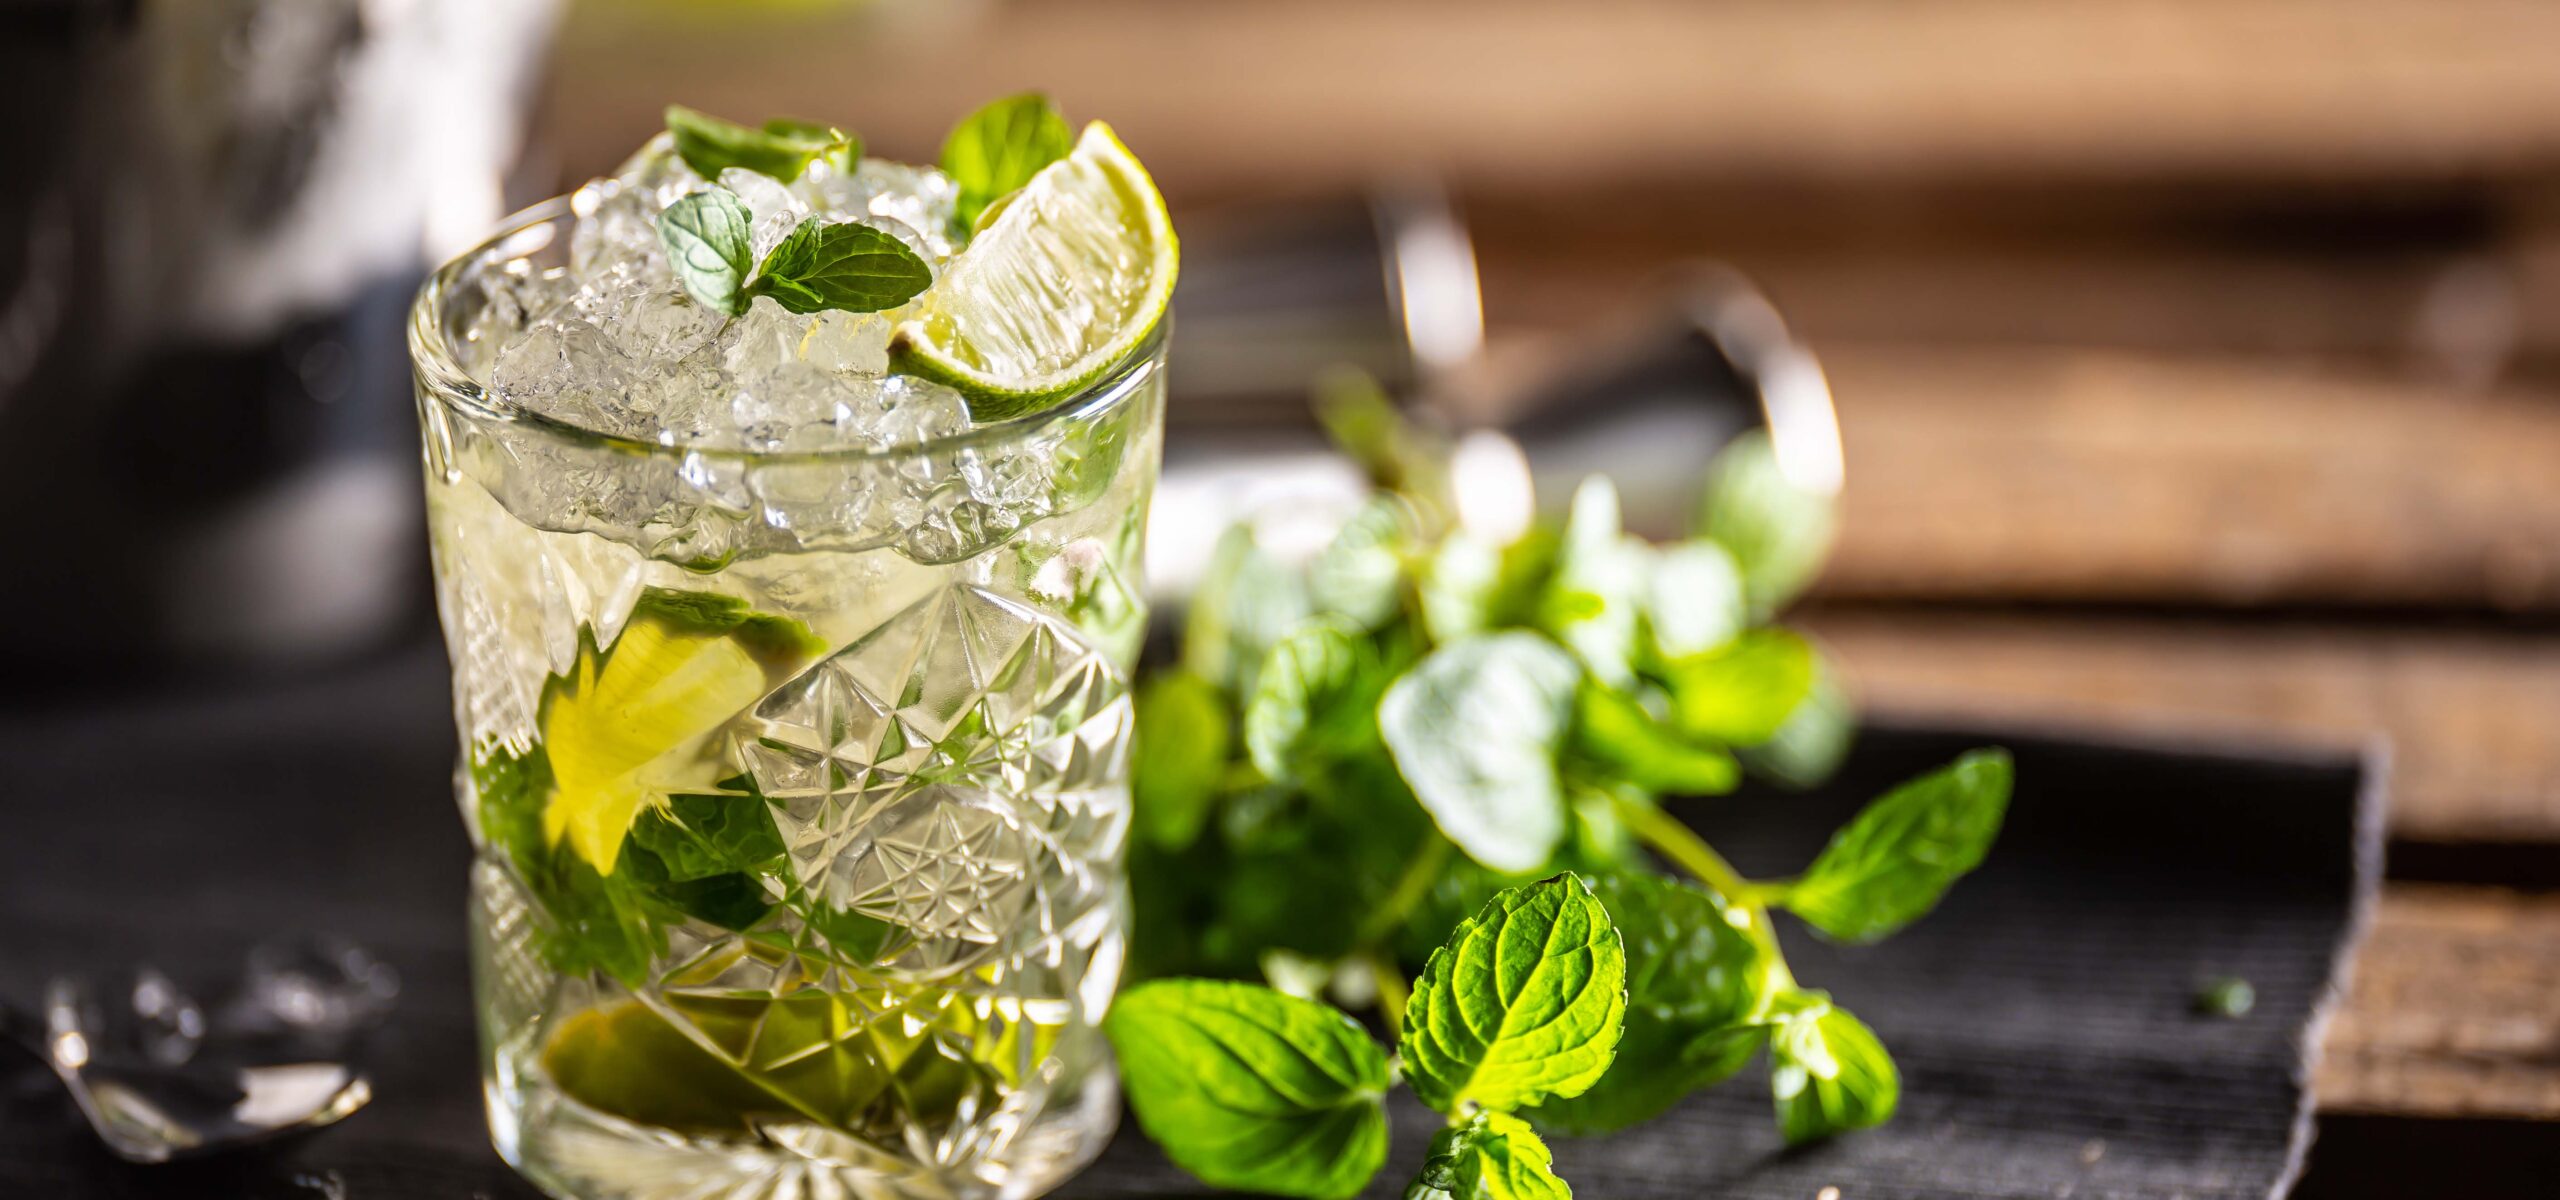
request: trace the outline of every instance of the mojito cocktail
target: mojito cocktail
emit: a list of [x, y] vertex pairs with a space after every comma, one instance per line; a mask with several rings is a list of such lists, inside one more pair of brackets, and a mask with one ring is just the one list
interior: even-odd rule
[[487, 1100], [500, 1152], [543, 1188], [568, 1197], [963, 1197], [1036, 1195], [1094, 1154], [1117, 1114], [1111, 1068], [1099, 1030], [1124, 954], [1129, 675], [1141, 635], [1140, 544], [1158, 453], [1172, 238], [1152, 183], [1102, 125], [1075, 137], [1037, 97], [992, 104], [955, 133], [941, 170], [868, 159], [843, 131], [798, 121], [739, 127], [683, 111], [617, 174], [531, 215], [432, 279], [414, 321], [434, 563], [463, 747], [456, 789], [476, 847], [472, 918]]

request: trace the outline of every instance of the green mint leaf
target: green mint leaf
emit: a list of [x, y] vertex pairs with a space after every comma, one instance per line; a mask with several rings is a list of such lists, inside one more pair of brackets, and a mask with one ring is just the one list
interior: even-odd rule
[[1476, 636], [1440, 646], [1388, 689], [1378, 710], [1380, 730], [1405, 781], [1451, 841], [1477, 861], [1498, 871], [1525, 872], [1545, 864], [1565, 832], [1565, 808], [1555, 758], [1569, 730], [1572, 701], [1582, 672], [1571, 655], [1535, 633], [1514, 631]]
[[1424, 562], [1417, 580], [1417, 600], [1423, 627], [1433, 641], [1446, 642], [1490, 629], [1498, 602], [1503, 550], [1480, 538], [1458, 531], [1441, 540]]
[[1310, 601], [1317, 612], [1341, 617], [1363, 631], [1378, 629], [1400, 613], [1403, 595], [1403, 547], [1411, 540], [1413, 522], [1408, 505], [1396, 496], [1383, 494], [1370, 499], [1308, 566], [1307, 584]]
[[1469, 1104], [1500, 1112], [1583, 1092], [1606, 1073], [1622, 1035], [1627, 1003], [1624, 949], [1609, 916], [1586, 883], [1570, 873], [1502, 892], [1456, 929], [1427, 962], [1406, 1008], [1398, 1049], [1417, 1097], [1437, 1111], [1457, 1115]]
[[689, 194], [662, 210], [658, 220], [658, 233], [672, 270], [688, 295], [705, 307], [733, 317], [745, 313], [750, 299], [745, 289], [752, 258], [750, 237], [751, 217], [743, 202], [732, 192], [717, 189]]
[[1835, 498], [1802, 488], [1785, 476], [1767, 432], [1756, 430], [1743, 434], [1721, 452], [1711, 466], [1698, 511], [1695, 532], [1728, 550], [1741, 570], [1753, 612], [1763, 618], [1783, 608], [1814, 579], [1830, 549], [1836, 523]]
[[1274, 645], [1309, 616], [1310, 608], [1302, 578], [1259, 546], [1250, 527], [1238, 524], [1223, 533], [1201, 582], [1191, 595], [1183, 636], [1182, 665], [1235, 695], [1251, 695], [1260, 663]]
[[754, 610], [744, 598], [717, 593], [654, 587], [644, 588], [631, 611], [629, 622], [652, 618], [672, 631], [731, 637], [761, 663], [776, 671], [795, 669], [827, 650], [827, 644], [799, 620]]
[[1969, 752], [1948, 766], [1902, 784], [1875, 801], [1838, 831], [1805, 874], [1787, 887], [1778, 899], [1790, 910], [1829, 937], [1850, 942], [1872, 942], [1893, 933], [1929, 911], [1954, 881], [1978, 865], [1998, 833], [2012, 788], [2013, 765], [2007, 752], [1994, 749]]
[[1305, 623], [1271, 649], [1259, 671], [1243, 717], [1244, 739], [1254, 766], [1271, 780], [1284, 783], [1299, 781], [1306, 772], [1302, 768], [1321, 758], [1328, 743], [1339, 743], [1374, 726], [1371, 684], [1375, 675], [1366, 638], [1358, 629], [1334, 618], [1318, 618]]
[[1142, 835], [1151, 843], [1166, 850], [1180, 850], [1193, 844], [1215, 803], [1227, 763], [1230, 733], [1225, 704], [1214, 685], [1192, 672], [1176, 670], [1155, 675], [1141, 688], [1136, 699], [1136, 733], [1132, 776], [1134, 817]]
[[1173, 1162], [1209, 1185], [1318, 1200], [1340, 1200], [1357, 1194], [1384, 1162], [1388, 1133], [1382, 1098], [1390, 1082], [1385, 1054], [1350, 1018], [1327, 1006], [1254, 985], [1206, 980], [1165, 980], [1123, 991], [1110, 1010], [1104, 1028], [1119, 1057], [1123, 1084], [1141, 1125]]
[[[534, 939], [537, 951], [551, 968], [570, 975], [601, 971], [635, 987], [646, 978], [652, 957], [664, 951], [665, 933], [625, 880], [602, 875], [565, 845], [550, 845], [542, 831], [542, 810], [555, 784], [547, 753], [538, 745], [523, 753], [494, 745], [474, 756], [471, 767], [483, 837], [504, 853], [510, 873], [532, 898], [538, 915]], [[582, 652], [593, 654], [591, 638], [582, 643]]]
[[770, 136], [823, 147], [812, 160], [825, 162], [840, 176], [848, 176], [856, 170], [864, 148], [861, 138], [838, 127], [792, 118], [774, 118], [763, 123], [762, 131]]
[[1596, 676], [1615, 686], [1631, 681], [1652, 555], [1651, 547], [1621, 531], [1619, 495], [1605, 475], [1587, 477], [1575, 492], [1560, 544], [1554, 572], [1540, 606], [1540, 625], [1577, 653]]
[[1655, 661], [1671, 661], [1714, 650], [1741, 633], [1749, 621], [1742, 576], [1731, 555], [1714, 542], [1693, 541], [1664, 548], [1653, 560], [1644, 601], [1646, 646]]
[[1405, 1192], [1406, 1200], [1569, 1200], [1572, 1190], [1553, 1173], [1550, 1152], [1528, 1123], [1506, 1113], [1486, 1112], [1436, 1133], [1415, 1181]]
[[670, 105], [663, 114], [678, 154], [704, 181], [717, 182], [722, 171], [734, 166], [762, 174], [787, 184], [797, 181], [814, 158], [841, 148], [849, 139], [838, 131], [811, 123], [785, 119], [769, 122], [761, 129], [748, 127], [681, 106]]
[[628, 873], [636, 883], [682, 913], [725, 928], [743, 930], [753, 927], [772, 909], [772, 899], [757, 876], [773, 869], [786, 850], [766, 800], [744, 779], [741, 794], [682, 794], [670, 796], [665, 804], [644, 810], [634, 822], [617, 875]]
[[816, 216], [803, 221], [767, 255], [746, 291], [770, 298], [792, 313], [809, 314], [829, 309], [851, 312], [874, 312], [896, 307], [932, 285], [932, 269], [910, 246], [885, 230], [855, 221], [830, 223]]
[[1816, 670], [1816, 652], [1802, 637], [1782, 628], [1753, 629], [1710, 652], [1667, 663], [1661, 670], [1671, 696], [1671, 722], [1687, 737], [1748, 747], [1768, 741], [1796, 711], [1811, 690]]
[[1814, 680], [1805, 698], [1765, 742], [1740, 750], [1741, 761], [1754, 773], [1791, 787], [1810, 788], [1829, 778], [1845, 758], [1856, 732], [1856, 712], [1834, 671], [1817, 654]]
[[1833, 1006], [1821, 992], [1803, 992], [1790, 997], [1792, 1010], [1778, 1017], [1770, 1039], [1773, 1061], [1772, 1090], [1781, 1132], [1790, 1143], [1801, 1143], [1878, 1125], [1890, 1118], [1898, 1105], [1900, 1080], [1891, 1058], [1872, 1031], [1846, 1010]]
[[940, 166], [959, 186], [955, 221], [961, 233], [971, 230], [990, 204], [1028, 184], [1042, 169], [1072, 152], [1076, 133], [1044, 94], [1026, 93], [993, 101], [970, 114], [945, 139]]
[[1690, 741], [1654, 715], [1637, 698], [1588, 679], [1578, 691], [1574, 746], [1583, 756], [1647, 792], [1693, 795], [1720, 794], [1732, 790], [1739, 783], [1740, 767], [1732, 755], [1719, 747]]
[[1595, 893], [1612, 918], [1624, 942], [1629, 993], [1625, 1035], [1606, 1074], [1582, 1095], [1544, 1101], [1529, 1114], [1541, 1128], [1575, 1134], [1606, 1133], [1651, 1120], [1694, 1090], [1726, 1079], [1745, 1066], [1763, 1039], [1749, 1025], [1774, 988], [1772, 954], [1749, 931], [1749, 923], [1767, 918], [1727, 904], [1710, 891], [1645, 871], [1604, 874], [1591, 879]]

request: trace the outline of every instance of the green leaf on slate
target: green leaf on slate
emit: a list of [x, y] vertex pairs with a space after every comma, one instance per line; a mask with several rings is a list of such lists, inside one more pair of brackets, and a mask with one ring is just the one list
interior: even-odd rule
[[995, 100], [970, 114], [947, 136], [941, 155], [941, 169], [957, 183], [959, 191], [954, 221], [961, 234], [973, 229], [981, 214], [995, 201], [1023, 187], [1044, 168], [1072, 152], [1076, 135], [1045, 94], [1026, 93]]
[[745, 289], [752, 262], [751, 215], [736, 195], [722, 188], [688, 194], [661, 211], [657, 231], [673, 272], [688, 295], [707, 308], [733, 317], [745, 312], [750, 301]]
[[1571, 706], [1581, 672], [1572, 655], [1534, 633], [1513, 631], [1470, 637], [1439, 647], [1388, 688], [1378, 710], [1380, 729], [1402, 776], [1445, 834], [1474, 860], [1499, 871], [1526, 872], [1545, 863], [1565, 831], [1565, 811], [1555, 758], [1570, 728]]
[[1572, 1191], [1553, 1171], [1549, 1149], [1528, 1124], [1504, 1112], [1480, 1112], [1466, 1122], [1444, 1128], [1435, 1135], [1418, 1176], [1405, 1192], [1406, 1200], [1569, 1200]]
[[1726, 446], [1711, 466], [1696, 520], [1696, 533], [1726, 548], [1740, 568], [1753, 612], [1762, 619], [1784, 607], [1814, 579], [1829, 551], [1836, 522], [1834, 498], [1798, 485], [1786, 476], [1767, 432], [1753, 429]]
[[1341, 617], [1364, 631], [1378, 629], [1400, 613], [1403, 596], [1402, 546], [1411, 538], [1412, 518], [1405, 502], [1390, 494], [1379, 494], [1362, 507], [1308, 565], [1307, 590], [1315, 612]]
[[1206, 980], [1163, 980], [1139, 985], [1120, 994], [1105, 1022], [1131, 1106], [1145, 1130], [1177, 1165], [1210, 1185], [1318, 1200], [1337, 1200], [1357, 1194], [1384, 1162], [1388, 1133], [1382, 1098], [1390, 1083], [1384, 1052], [1352, 1020], [1332, 1008], [1256, 985]]
[[1796, 711], [1813, 686], [1817, 655], [1802, 637], [1780, 627], [1752, 630], [1711, 651], [1675, 660], [1662, 669], [1671, 696], [1671, 723], [1689, 737], [1738, 746], [1754, 745], [1768, 741]]
[[1998, 833], [2011, 791], [2013, 767], [2006, 751], [1991, 749], [1969, 752], [1950, 765], [1904, 783], [1871, 804], [1837, 832], [1809, 869], [1780, 893], [1779, 902], [1829, 937], [1850, 942], [1872, 942], [1895, 932], [1931, 910], [1952, 883], [1980, 863]]
[[1637, 698], [1588, 679], [1578, 691], [1574, 746], [1583, 756], [1645, 791], [1681, 795], [1720, 794], [1731, 790], [1739, 783], [1740, 766], [1729, 752], [1719, 747], [1690, 741], [1653, 714]]
[[1781, 1132], [1790, 1143], [1800, 1143], [1877, 1125], [1889, 1119], [1898, 1105], [1900, 1082], [1897, 1070], [1885, 1048], [1867, 1026], [1819, 992], [1799, 992], [1789, 997], [1791, 1010], [1778, 1017], [1770, 1039], [1773, 1060], [1772, 1091]]
[[808, 314], [831, 309], [850, 312], [874, 312], [896, 307], [932, 285], [932, 268], [897, 236], [877, 227], [853, 221], [831, 223], [812, 216], [793, 229], [764, 259], [747, 291], [770, 298], [790, 312]]
[[1700, 540], [1665, 547], [1654, 557], [1646, 588], [1644, 607], [1646, 643], [1655, 661], [1671, 661], [1710, 651], [1728, 642], [1744, 630], [1748, 617], [1742, 577], [1731, 555], [1716, 543]]
[[1577, 1095], [1598, 1081], [1607, 1070], [1621, 1038], [1628, 999], [1622, 942], [1602, 904], [1579, 877], [1563, 873], [1536, 884], [1503, 891], [1457, 928], [1427, 962], [1406, 1007], [1399, 1045], [1408, 1080], [1423, 1103], [1445, 1114], [1459, 1114], [1467, 1104], [1504, 1112], [1549, 1099]]
[[681, 106], [670, 105], [663, 114], [678, 154], [703, 180], [716, 182], [724, 169], [738, 166], [788, 184], [798, 180], [811, 160], [841, 146], [848, 139], [838, 131], [812, 123], [782, 118], [768, 123], [761, 129], [748, 127]]
[[1302, 780], [1307, 766], [1329, 748], [1357, 740], [1374, 725], [1375, 698], [1372, 653], [1363, 633], [1338, 619], [1321, 617], [1302, 624], [1270, 650], [1258, 672], [1243, 718], [1244, 739], [1253, 764], [1269, 779], [1285, 783]]
[[1748, 930], [1749, 922], [1766, 918], [1727, 905], [1708, 890], [1641, 870], [1594, 876], [1593, 889], [1622, 935], [1626, 955], [1629, 995], [1625, 1034], [1613, 1063], [1597, 1084], [1578, 1096], [1545, 1101], [1530, 1114], [1540, 1127], [1572, 1134], [1608, 1133], [1652, 1119], [1698, 1088], [1721, 1081], [1745, 1066], [1762, 1041], [1749, 1024], [1767, 999], [1774, 982], [1769, 951]]
[[1618, 493], [1606, 476], [1587, 477], [1575, 491], [1546, 595], [1540, 604], [1539, 625], [1580, 656], [1593, 673], [1614, 686], [1631, 680], [1653, 550], [1646, 544], [1622, 533]]
[[1135, 708], [1136, 731], [1132, 779], [1135, 819], [1143, 837], [1165, 850], [1179, 850], [1193, 844], [1213, 805], [1226, 769], [1230, 735], [1224, 702], [1214, 685], [1194, 673], [1176, 669], [1153, 676], [1138, 691]]

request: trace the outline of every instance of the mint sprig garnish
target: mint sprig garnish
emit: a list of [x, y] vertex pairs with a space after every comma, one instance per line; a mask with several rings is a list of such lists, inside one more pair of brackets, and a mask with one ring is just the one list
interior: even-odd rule
[[750, 239], [752, 219], [744, 203], [730, 191], [715, 189], [688, 194], [661, 211], [658, 223], [659, 238], [677, 279], [689, 296], [706, 307], [733, 317], [745, 313], [751, 298], [746, 290], [753, 263]]
[[830, 223], [812, 216], [794, 229], [766, 257], [746, 289], [750, 295], [769, 297], [789, 311], [805, 314], [831, 309], [853, 312], [881, 311], [902, 304], [932, 284], [932, 269], [904, 242], [885, 230], [857, 222]]
[[750, 170], [787, 184], [797, 181], [811, 162], [824, 157], [842, 171], [850, 171], [861, 155], [861, 140], [836, 127], [790, 118], [777, 118], [756, 129], [681, 106], [670, 105], [663, 115], [678, 155], [702, 179], [716, 183], [724, 170], [734, 167]]
[[1046, 95], [1039, 93], [1025, 93], [993, 101], [970, 114], [948, 134], [941, 155], [941, 168], [960, 187], [954, 218], [955, 234], [964, 238], [991, 204], [1028, 184], [1042, 169], [1072, 152], [1076, 134]]
[[742, 201], [726, 190], [712, 189], [684, 197], [660, 213], [659, 232], [671, 266], [688, 295], [706, 307], [731, 316], [742, 315], [755, 297], [767, 297], [793, 313], [810, 314], [827, 310], [874, 312], [896, 307], [932, 285], [932, 268], [911, 247], [888, 231], [856, 221], [830, 222], [816, 216], [804, 220], [749, 272], [751, 219]]
[[[1381, 491], [1322, 553], [1294, 564], [1265, 549], [1248, 526], [1230, 530], [1191, 600], [1180, 665], [1141, 690], [1136, 827], [1153, 832], [1133, 847], [1137, 974], [1263, 976], [1376, 1006], [1400, 1036], [1399, 1063], [1416, 1096], [1450, 1117], [1407, 1200], [1565, 1196], [1539, 1137], [1616, 1131], [1654, 1117], [1766, 1056], [1777, 1123], [1791, 1140], [1833, 1136], [1890, 1118], [1901, 1080], [1875, 1031], [1791, 971], [1773, 917], [1791, 910], [1818, 935], [1848, 942], [1885, 937], [1923, 916], [1987, 852], [2013, 782], [2005, 753], [1978, 751], [1878, 798], [1792, 879], [1746, 877], [1661, 803], [1662, 796], [1730, 793], [1748, 773], [1796, 787], [1820, 781], [1838, 762], [1855, 727], [1843, 691], [1815, 643], [1767, 618], [1810, 577], [1831, 524], [1828, 501], [1789, 482], [1764, 438], [1739, 443], [1711, 468], [1705, 511], [1690, 538], [1658, 546], [1627, 534], [1605, 480], [1579, 489], [1567, 521], [1501, 541], [1455, 526], [1442, 438], [1402, 425], [1382, 400], [1329, 423]], [[1289, 1134], [1246, 1112], [1195, 1106], [1183, 1129], [1146, 1125], [1188, 1167], [1221, 1145], [1271, 1146]], [[1336, 1173], [1306, 1185], [1312, 1159], [1253, 1182], [1292, 1195], [1341, 1195], [1359, 1184]], [[1156, 1084], [1132, 1076], [1131, 1095], [1144, 1120]], [[1115, 1022], [1114, 1040], [1151, 1035], [1137, 1018]]]

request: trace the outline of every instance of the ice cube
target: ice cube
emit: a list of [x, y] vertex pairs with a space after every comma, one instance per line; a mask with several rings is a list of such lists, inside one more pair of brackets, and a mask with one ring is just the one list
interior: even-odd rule
[[756, 260], [760, 261], [812, 212], [810, 206], [788, 188], [770, 177], [743, 168], [731, 167], [721, 173], [720, 183], [735, 193], [751, 213], [751, 242]]

